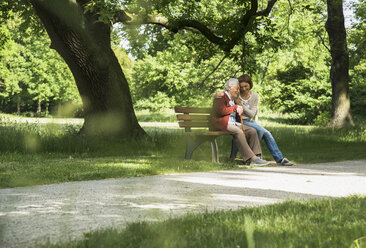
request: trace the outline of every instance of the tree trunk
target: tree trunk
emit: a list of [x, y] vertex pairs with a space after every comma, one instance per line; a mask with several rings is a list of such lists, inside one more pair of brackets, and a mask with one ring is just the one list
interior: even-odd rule
[[41, 98], [38, 98], [37, 107], [36, 116], [39, 117], [41, 116]]
[[20, 107], [21, 103], [21, 100], [19, 96], [17, 98], [17, 115], [20, 116], [21, 114], [21, 105]]
[[49, 104], [46, 100], [45, 113], [45, 117], [48, 117], [49, 111]]
[[331, 63], [330, 77], [332, 86], [332, 118], [331, 125], [335, 127], [342, 127], [352, 125], [354, 125], [352, 118], [350, 106], [349, 85], [349, 55], [347, 47], [346, 32], [344, 22], [342, 0], [327, 0], [328, 18], [326, 24], [326, 29], [329, 37], [331, 57], [332, 58]]
[[82, 6], [89, 1], [49, 0], [45, 1], [41, 0], [31, 0], [31, 2], [44, 25], [52, 42], [51, 47], [55, 49], [63, 58], [72, 72], [83, 102], [85, 121], [80, 133], [90, 135], [114, 136], [123, 137], [134, 137], [147, 135], [138, 123], [134, 112], [129, 88], [125, 77], [114, 53], [111, 48], [110, 40], [111, 28], [109, 25], [98, 20], [98, 15], [94, 13], [86, 12]]

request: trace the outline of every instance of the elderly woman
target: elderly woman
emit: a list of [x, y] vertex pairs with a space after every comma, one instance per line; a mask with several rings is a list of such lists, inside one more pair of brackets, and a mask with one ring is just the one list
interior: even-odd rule
[[[266, 129], [253, 120], [258, 112], [259, 97], [257, 93], [251, 90], [253, 86], [253, 82], [249, 75], [245, 74], [238, 78], [239, 81], [240, 91], [239, 99], [243, 108], [242, 118], [245, 126], [249, 126], [257, 130], [258, 137], [260, 141], [264, 139], [269, 150], [271, 154], [275, 160], [277, 164], [288, 166], [294, 165], [293, 163], [283, 156], [276, 143], [271, 133]], [[234, 153], [232, 150], [231, 158], [235, 157], [236, 154], [234, 149]]]
[[265, 161], [260, 158], [262, 152], [259, 139], [255, 130], [249, 126], [245, 127], [245, 131], [246, 135], [244, 135], [240, 120], [240, 116], [243, 112], [242, 106], [236, 105], [234, 100], [238, 99], [239, 93], [239, 80], [231, 78], [226, 82], [225, 91], [221, 97], [214, 99], [211, 117], [211, 123], [212, 129], [226, 131], [230, 132], [233, 137], [233, 141], [241, 154], [244, 162], [250, 162], [251, 165], [260, 166], [270, 164], [266, 161]]

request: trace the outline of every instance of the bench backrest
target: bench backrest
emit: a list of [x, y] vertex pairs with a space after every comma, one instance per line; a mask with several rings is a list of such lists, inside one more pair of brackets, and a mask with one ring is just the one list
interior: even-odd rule
[[191, 132], [191, 128], [208, 128], [210, 119], [211, 108], [205, 108], [187, 107], [177, 106], [174, 108], [177, 115], [178, 123], [180, 127], [185, 128], [186, 133], [187, 132]]

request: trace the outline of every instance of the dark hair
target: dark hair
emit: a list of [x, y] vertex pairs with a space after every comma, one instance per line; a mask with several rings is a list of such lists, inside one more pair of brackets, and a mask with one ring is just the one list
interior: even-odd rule
[[246, 74], [241, 75], [238, 79], [239, 81], [239, 84], [243, 82], [248, 83], [250, 85], [250, 89], [252, 89], [253, 85], [253, 84], [252, 80], [250, 76]]

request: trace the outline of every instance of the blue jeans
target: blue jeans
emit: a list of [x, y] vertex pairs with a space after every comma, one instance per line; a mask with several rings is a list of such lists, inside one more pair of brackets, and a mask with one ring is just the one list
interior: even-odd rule
[[[268, 149], [273, 157], [278, 164], [283, 157], [283, 156], [276, 143], [271, 133], [263, 127], [254, 121], [249, 121], [243, 120], [244, 124], [253, 128], [256, 129], [258, 136], [260, 142], [264, 137], [265, 141]], [[237, 150], [236, 146], [235, 149], [233, 146], [232, 151], [230, 157], [235, 159]]]

